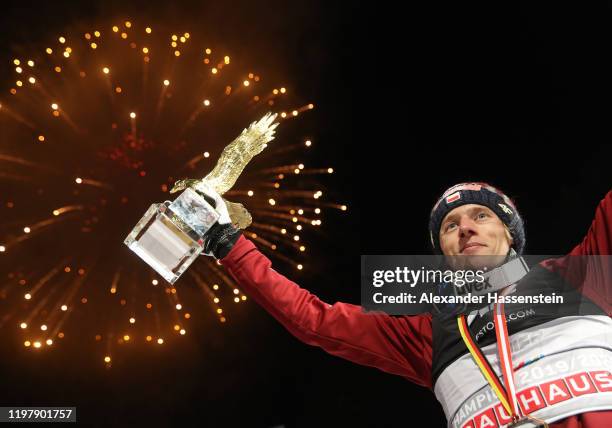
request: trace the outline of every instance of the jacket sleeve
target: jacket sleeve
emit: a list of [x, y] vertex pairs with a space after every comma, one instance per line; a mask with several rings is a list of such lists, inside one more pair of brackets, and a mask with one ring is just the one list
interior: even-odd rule
[[570, 255], [604, 255], [608, 256], [612, 255], [612, 191], [609, 191], [597, 207], [594, 218], [590, 228], [582, 242], [575, 247], [570, 253]]
[[395, 317], [382, 313], [365, 313], [360, 306], [344, 303], [327, 304], [274, 270], [269, 259], [259, 252], [251, 241], [241, 236], [230, 252], [221, 262], [241, 286], [245, 292], [266, 310], [297, 338], [307, 344], [321, 347], [327, 352], [359, 364], [375, 367], [386, 372], [402, 376], [415, 383], [431, 388], [431, 369], [432, 347], [431, 317], [427, 315], [404, 317]]
[[576, 287], [586, 296], [601, 307], [608, 315], [612, 316], [612, 192], [610, 190], [597, 206], [592, 224], [582, 242], [575, 246], [568, 255], [562, 258], [547, 261], [543, 264], [550, 269], [560, 273], [570, 283]]

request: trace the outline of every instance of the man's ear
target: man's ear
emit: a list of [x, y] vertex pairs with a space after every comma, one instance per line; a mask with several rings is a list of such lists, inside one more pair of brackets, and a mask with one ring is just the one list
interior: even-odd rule
[[505, 224], [504, 226], [505, 234], [507, 239], [508, 239], [510, 247], [511, 246], [512, 246], [514, 242], [513, 238], [510, 232], [508, 227]]

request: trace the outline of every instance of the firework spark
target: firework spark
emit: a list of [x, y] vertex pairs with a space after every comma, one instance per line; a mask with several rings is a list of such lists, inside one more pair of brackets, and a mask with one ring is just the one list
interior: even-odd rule
[[249, 301], [237, 285], [214, 260], [202, 257], [175, 286], [169, 286], [122, 245], [123, 238], [149, 204], [171, 198], [168, 193], [176, 179], [202, 176], [211, 170], [223, 147], [247, 124], [268, 111], [276, 112], [281, 123], [277, 139], [253, 162], [226, 196], [241, 202], [253, 215], [253, 223], [244, 233], [267, 254], [299, 272], [307, 267], [308, 247], [303, 234], [321, 227], [324, 209], [347, 210], [347, 206], [323, 200], [324, 189], [320, 178], [335, 172], [330, 166], [306, 167], [299, 158], [314, 145], [311, 139], [302, 137], [298, 117], [314, 109], [314, 104], [297, 102], [287, 85], [272, 84], [256, 71], [211, 44], [202, 45], [189, 33], [171, 33], [129, 22], [59, 35], [38, 51], [12, 59], [15, 79], [0, 101], [0, 125], [5, 132], [0, 145], [0, 218], [0, 327], [17, 331], [21, 345], [36, 350], [59, 346], [62, 341], [85, 340], [99, 343], [99, 357], [109, 368], [119, 349], [130, 346], [166, 346], [188, 334], [191, 320], [207, 316], [193, 298], [182, 298], [183, 294], [199, 296], [219, 322], [226, 323], [229, 306]]

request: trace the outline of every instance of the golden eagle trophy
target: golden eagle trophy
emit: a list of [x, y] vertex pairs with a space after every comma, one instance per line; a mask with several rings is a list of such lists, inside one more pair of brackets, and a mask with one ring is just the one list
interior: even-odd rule
[[[261, 119], [253, 123], [240, 134], [236, 139], [226, 146], [212, 171], [202, 179], [184, 179], [176, 182], [170, 193], [174, 193], [190, 187], [198, 190], [199, 186], [203, 191], [207, 185], [221, 195], [231, 189], [246, 166], [255, 155], [259, 154], [274, 137], [275, 129], [279, 123], [273, 123], [277, 115], [268, 113]], [[252, 220], [251, 216], [242, 204], [225, 200], [232, 222], [236, 227], [244, 229], [250, 225]]]
[[[211, 188], [221, 195], [231, 189], [246, 166], [255, 155], [259, 154], [274, 137], [275, 130], [279, 123], [274, 123], [277, 114], [268, 113], [261, 119], [253, 123], [240, 134], [237, 138], [224, 148], [216, 165], [211, 172], [202, 179], [186, 179], [177, 181], [169, 193], [183, 192], [174, 200], [151, 205], [145, 214], [123, 242], [169, 282], [174, 283], [203, 250], [205, 233], [216, 223], [219, 216], [215, 210], [199, 192]], [[242, 204], [225, 201], [233, 224], [242, 230], [251, 224], [253, 218]]]

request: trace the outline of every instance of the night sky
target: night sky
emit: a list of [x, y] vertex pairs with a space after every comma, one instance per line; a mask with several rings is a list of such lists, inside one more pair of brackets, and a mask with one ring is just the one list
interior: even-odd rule
[[[597, 203], [611, 187], [611, 68], [608, 60], [612, 47], [610, 11], [577, 11], [555, 3], [535, 11], [529, 3], [515, 4], [512, 10], [463, 9], [464, 5], [405, 5], [401, 11], [392, 5], [316, 1], [36, 2], [3, 2], [0, 18], [0, 77], [6, 89], [14, 53], [24, 46], [40, 46], [45, 39], [75, 26], [129, 18], [135, 22], [151, 22], [220, 39], [231, 50], [290, 79], [298, 95], [317, 104], [309, 123], [314, 123], [318, 144], [312, 163], [333, 165], [337, 173], [327, 192], [350, 207], [348, 212], [328, 215], [309, 260], [315, 268], [294, 278], [291, 270], [278, 270], [327, 302], [359, 303], [359, 263], [361, 254], [428, 254], [428, 212], [441, 192], [456, 182], [474, 180], [491, 182], [513, 197], [526, 222], [528, 254], [564, 254], [580, 241], [589, 226]], [[432, 393], [401, 378], [350, 363], [299, 342], [251, 300], [224, 326], [209, 320], [193, 324], [188, 340], [156, 351], [134, 348], [108, 370], [89, 356], [91, 345], [69, 345], [40, 354], [7, 345], [10, 335], [0, 330], [3, 342], [0, 363], [0, 406], [76, 406], [81, 426], [311, 427], [315, 426], [445, 426], [443, 412]], [[428, 423], [417, 425], [415, 419], [428, 419]]]

